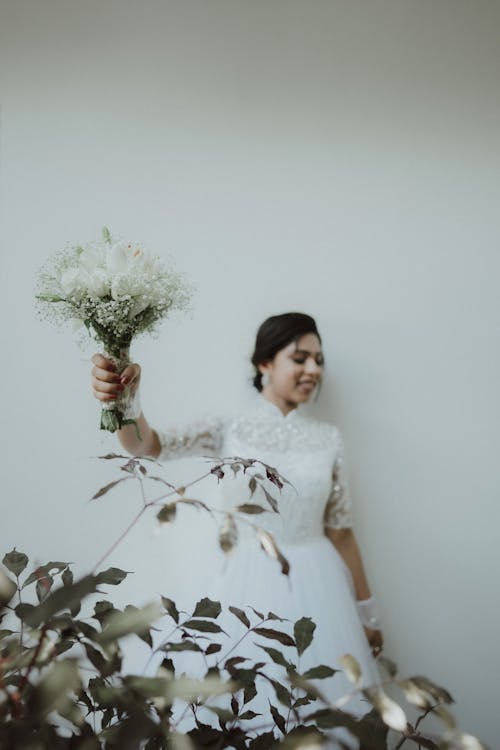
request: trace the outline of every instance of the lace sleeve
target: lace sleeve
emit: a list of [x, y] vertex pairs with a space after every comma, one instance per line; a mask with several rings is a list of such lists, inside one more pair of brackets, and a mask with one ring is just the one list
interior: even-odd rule
[[351, 501], [347, 476], [345, 469], [344, 446], [341, 435], [337, 431], [337, 444], [336, 455], [333, 466], [332, 475], [332, 483], [331, 490], [326, 503], [324, 518], [324, 524], [325, 528], [331, 528], [335, 529], [352, 527], [351, 506]]
[[182, 428], [172, 428], [164, 431], [156, 430], [162, 447], [158, 460], [163, 461], [184, 457], [208, 454], [218, 454], [222, 447], [224, 432], [224, 420], [218, 417], [206, 416]]

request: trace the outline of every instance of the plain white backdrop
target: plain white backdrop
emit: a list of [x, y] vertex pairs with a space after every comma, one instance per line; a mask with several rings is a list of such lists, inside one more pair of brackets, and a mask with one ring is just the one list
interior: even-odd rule
[[[499, 330], [500, 4], [486, 0], [423, 3], [406, 0], [150, 0], [146, 1], [3, 0], [1, 12], [2, 326], [2, 504], [0, 552], [16, 546], [37, 561], [73, 560], [77, 571], [86, 572], [133, 518], [139, 503], [133, 491], [119, 491], [90, 505], [87, 499], [118, 471], [92, 457], [117, 447], [114, 438], [97, 431], [99, 409], [89, 390], [90, 355], [74, 346], [70, 331], [59, 332], [38, 320], [33, 309], [34, 279], [40, 263], [66, 243], [94, 239], [106, 223], [112, 232], [143, 241], [152, 251], [170, 253], [197, 286], [192, 316], [166, 322], [158, 339], [138, 341], [132, 354], [143, 365], [143, 404], [149, 420], [160, 427], [183, 423], [204, 412], [226, 412], [247, 397], [251, 372], [249, 360], [257, 327], [267, 315], [296, 309], [314, 315], [322, 333], [327, 366], [322, 393], [312, 412], [339, 425], [344, 432], [358, 538], [373, 591], [379, 600], [388, 652], [404, 674], [424, 673], [451, 690], [462, 727], [495, 745], [498, 701], [499, 440]], [[183, 596], [185, 556], [204, 567], [212, 529], [194, 511], [186, 510], [177, 524], [155, 536], [155, 516], [146, 517], [107, 562], [135, 572], [121, 588], [122, 601], [146, 602], [160, 594]], [[167, 474], [180, 483], [203, 472], [203, 461], [172, 462]]]

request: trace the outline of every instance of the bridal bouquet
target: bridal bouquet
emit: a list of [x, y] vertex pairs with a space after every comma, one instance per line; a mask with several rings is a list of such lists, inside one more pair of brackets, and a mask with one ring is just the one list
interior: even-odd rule
[[[191, 286], [185, 282], [180, 274], [136, 243], [113, 239], [105, 226], [102, 232], [102, 239], [84, 245], [68, 248], [55, 254], [39, 272], [37, 297], [40, 311], [46, 318], [57, 324], [69, 321], [85, 327], [90, 335], [104, 346], [104, 355], [114, 363], [119, 373], [130, 363], [129, 352], [132, 339], [139, 334], [154, 331], [156, 324], [174, 310], [186, 310], [191, 297]], [[100, 428], [113, 432], [128, 423], [137, 423], [126, 414], [131, 402], [130, 390], [126, 389], [116, 400], [103, 406]]]

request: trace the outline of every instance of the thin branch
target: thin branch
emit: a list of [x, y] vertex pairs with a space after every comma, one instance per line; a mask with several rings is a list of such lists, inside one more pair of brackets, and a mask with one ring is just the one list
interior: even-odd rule
[[133, 519], [123, 532], [119, 537], [104, 554], [100, 559], [95, 565], [93, 569], [94, 575], [97, 571], [97, 570], [116, 548], [127, 535], [135, 525], [146, 510], [148, 506], [143, 506], [137, 515]]

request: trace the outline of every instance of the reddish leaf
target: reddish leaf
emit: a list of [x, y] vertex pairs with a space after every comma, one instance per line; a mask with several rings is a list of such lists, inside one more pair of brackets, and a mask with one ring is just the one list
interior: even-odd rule
[[286, 734], [286, 726], [284, 717], [280, 714], [276, 707], [269, 702], [271, 714], [275, 723], [284, 735]]
[[287, 634], [277, 630], [263, 627], [259, 627], [254, 629], [255, 633], [267, 638], [276, 640], [280, 642], [284, 645], [291, 646], [296, 646], [295, 642], [293, 638]]

